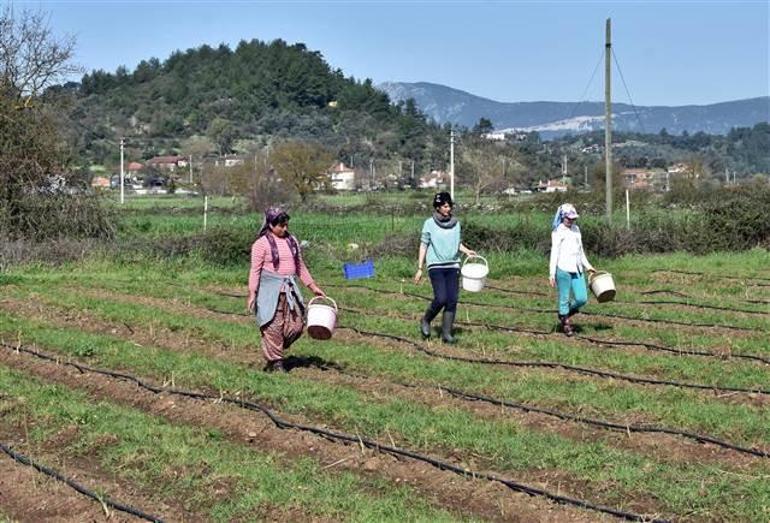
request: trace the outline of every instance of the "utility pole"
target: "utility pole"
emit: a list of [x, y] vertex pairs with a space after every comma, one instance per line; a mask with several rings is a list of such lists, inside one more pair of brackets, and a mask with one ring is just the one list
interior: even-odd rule
[[124, 138], [121, 138], [120, 141], [120, 203], [124, 205]]
[[192, 159], [192, 155], [189, 155], [189, 182], [192, 187], [193, 181], [193, 170]]
[[417, 184], [415, 177], [415, 163], [413, 159], [411, 161], [411, 179], [414, 186], [418, 185]]
[[605, 160], [606, 214], [609, 224], [612, 220], [612, 177], [611, 126], [612, 115], [611, 110], [611, 21], [609, 17], [606, 21], [605, 63]]
[[454, 136], [454, 131], [453, 128], [450, 132], [450, 195], [454, 203], [454, 177], [455, 173], [454, 158], [454, 143], [455, 145]]
[[371, 157], [370, 160], [370, 186], [370, 190], [374, 190], [374, 161]]
[[588, 180], [587, 165], [584, 165], [584, 188], [587, 188], [588, 186]]

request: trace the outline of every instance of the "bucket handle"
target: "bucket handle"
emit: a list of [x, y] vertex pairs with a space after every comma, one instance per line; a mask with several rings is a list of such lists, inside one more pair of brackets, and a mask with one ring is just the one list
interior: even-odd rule
[[308, 307], [315, 301], [320, 299], [324, 299], [330, 301], [333, 306], [336, 312], [338, 309], [336, 302], [331, 298], [327, 296], [316, 296], [314, 297], [308, 301]]
[[589, 284], [591, 284], [596, 277], [606, 274], [610, 274], [606, 271], [592, 271], [594, 272], [590, 273], [588, 278], [589, 280]]
[[483, 260], [484, 264], [484, 265], [488, 267], [488, 264], [487, 259], [480, 255], [473, 255], [471, 256], [467, 256], [464, 260], [462, 265], [464, 266], [468, 261], [468, 260], [476, 258]]

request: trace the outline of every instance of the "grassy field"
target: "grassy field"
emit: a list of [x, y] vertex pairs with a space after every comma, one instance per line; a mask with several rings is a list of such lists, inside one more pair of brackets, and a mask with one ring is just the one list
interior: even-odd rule
[[[247, 265], [201, 265], [193, 258], [129, 262], [98, 258], [61, 267], [21, 266], [0, 274], [0, 442], [82, 481], [97, 492], [169, 520], [524, 521], [612, 521], [614, 510], [641, 517], [690, 521], [768, 521], [770, 509], [770, 253], [761, 250], [696, 257], [682, 254], [593, 260], [599, 268], [612, 272], [619, 288], [615, 303], [591, 302], [575, 320], [579, 335], [569, 339], [556, 331], [555, 296], [546, 281], [547, 261], [538, 253], [489, 253], [492, 275], [482, 293], [461, 293], [455, 347], [420, 338], [416, 324], [430, 297], [430, 285], [411, 283], [414, 259], [394, 255], [376, 258], [376, 278], [352, 282], [342, 279], [341, 261], [356, 254], [345, 249], [348, 242], [377, 243], [392, 233], [416, 234], [423, 216], [324, 215], [307, 212], [292, 218], [292, 230], [309, 244], [306, 255], [317, 282], [340, 306], [339, 326], [332, 340], [323, 342], [304, 337], [291, 348], [288, 375], [264, 374], [255, 322], [245, 313]], [[130, 201], [121, 226], [125, 238], [192, 234], [199, 225], [172, 198], [155, 205]], [[57, 496], [53, 483], [42, 481], [13, 504], [0, 495], [0, 512], [11, 520], [40, 519], [29, 507]], [[238, 213], [224, 200], [213, 227], [255, 228], [256, 216]], [[515, 215], [468, 217], [493, 226], [496, 220], [532, 219]], [[0, 457], [0, 477], [22, 466]], [[494, 479], [510, 480], [536, 491], [533, 497]], [[396, 447], [434, 460], [392, 455], [387, 448]], [[261, 405], [282, 422], [245, 407], [243, 401]], [[590, 509], [556, 501], [559, 496], [593, 505]], [[460, 473], [434, 466], [436, 462], [455, 466]], [[317, 431], [349, 434], [347, 441]], [[198, 400], [179, 391], [200, 393]]]

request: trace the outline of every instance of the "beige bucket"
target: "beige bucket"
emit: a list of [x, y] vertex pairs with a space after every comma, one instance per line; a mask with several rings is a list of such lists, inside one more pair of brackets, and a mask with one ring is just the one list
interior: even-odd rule
[[616, 294], [615, 284], [611, 274], [603, 271], [598, 271], [589, 275], [589, 284], [592, 292], [596, 297], [598, 302], [602, 303], [612, 301]]
[[[474, 292], [478, 292], [482, 290], [485, 284], [486, 276], [488, 275], [489, 271], [487, 260], [484, 257], [476, 255], [478, 256], [468, 256], [465, 260], [461, 268], [462, 282], [462, 288], [467, 291]], [[483, 261], [483, 263], [467, 263], [471, 259], [478, 259]]]
[[[321, 296], [317, 296], [308, 301], [307, 314], [307, 329], [310, 336], [315, 339], [324, 340], [330, 339], [335, 328], [338, 309], [335, 301], [329, 297]], [[319, 300], [326, 300], [332, 304], [332, 306], [316, 302]]]

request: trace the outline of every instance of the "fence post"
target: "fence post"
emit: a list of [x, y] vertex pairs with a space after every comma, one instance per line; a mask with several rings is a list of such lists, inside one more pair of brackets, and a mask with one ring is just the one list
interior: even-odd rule
[[625, 189], [626, 205], [626, 219], [627, 229], [631, 230], [630, 229], [630, 206], [629, 193], [629, 189]]
[[207, 227], [207, 221], [208, 201], [208, 197], [206, 194], [204, 197], [204, 203], [203, 224], [203, 228], [204, 232], [206, 231]]

